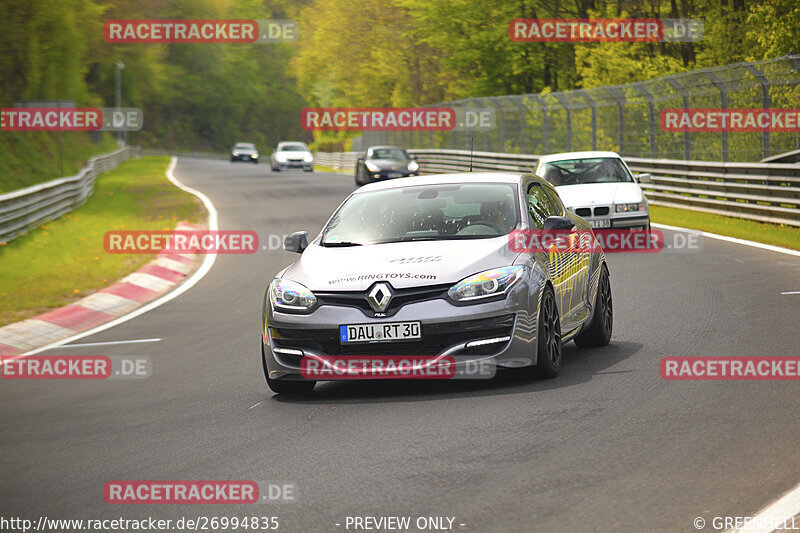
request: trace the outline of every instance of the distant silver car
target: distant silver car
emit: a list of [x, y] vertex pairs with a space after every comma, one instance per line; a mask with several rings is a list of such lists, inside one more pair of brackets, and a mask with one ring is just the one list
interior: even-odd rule
[[294, 168], [301, 168], [307, 172], [313, 171], [314, 157], [306, 144], [301, 142], [280, 142], [271, 156], [271, 167], [273, 171], [279, 171]]
[[231, 162], [235, 162], [240, 161], [258, 163], [260, 155], [254, 144], [250, 143], [236, 143], [231, 150]]
[[481, 361], [543, 377], [554, 377], [562, 366], [562, 344], [572, 339], [582, 346], [602, 346], [610, 341], [613, 324], [611, 287], [604, 253], [599, 249], [564, 253], [518, 252], [510, 245], [509, 236], [514, 230], [590, 231], [588, 222], [566, 210], [553, 186], [535, 175], [511, 173], [467, 173], [404, 178], [371, 184], [356, 190], [336, 210], [319, 235], [309, 244], [307, 232], [296, 232], [285, 238], [284, 249], [302, 254], [297, 262], [279, 272], [268, 286], [263, 302], [261, 355], [267, 384], [276, 393], [303, 393], [312, 391], [316, 381], [304, 378], [300, 368], [305, 358], [323, 356], [394, 355], [421, 354], [458, 356], [459, 364]]

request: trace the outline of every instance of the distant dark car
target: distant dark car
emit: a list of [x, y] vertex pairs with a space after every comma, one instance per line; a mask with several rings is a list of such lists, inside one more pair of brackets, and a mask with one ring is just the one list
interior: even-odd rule
[[374, 146], [367, 149], [365, 156], [359, 156], [356, 166], [355, 175], [355, 181], [357, 186], [382, 180], [419, 175], [419, 165], [405, 150], [391, 146]]
[[241, 161], [248, 162], [258, 163], [260, 156], [254, 144], [248, 143], [238, 143], [231, 149], [231, 162]]

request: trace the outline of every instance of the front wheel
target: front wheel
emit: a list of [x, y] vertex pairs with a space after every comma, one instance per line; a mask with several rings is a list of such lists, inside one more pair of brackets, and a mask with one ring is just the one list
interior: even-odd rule
[[538, 321], [537, 342], [538, 349], [536, 366], [530, 369], [531, 374], [537, 378], [552, 378], [557, 376], [560, 370], [562, 362], [562, 344], [559, 313], [552, 287], [547, 285], [544, 290], [541, 301]]
[[608, 271], [605, 265], [602, 265], [595, 302], [594, 316], [590, 325], [587, 329], [575, 338], [575, 343], [580, 347], [598, 347], [608, 345], [611, 338], [613, 327], [613, 304], [610, 281]]

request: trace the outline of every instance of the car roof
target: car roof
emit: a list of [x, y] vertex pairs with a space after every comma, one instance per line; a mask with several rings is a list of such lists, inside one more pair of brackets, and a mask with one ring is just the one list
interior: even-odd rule
[[622, 158], [618, 153], [609, 151], [579, 151], [577, 152], [571, 152], [551, 154], [541, 157], [540, 162], [545, 163], [554, 161], [558, 161], [576, 159], [585, 159], [607, 157]]
[[234, 145], [237, 146], [256, 146], [252, 143], [244, 142], [238, 142]]
[[284, 145], [302, 145], [307, 147], [306, 143], [305, 143], [301, 141], [284, 141], [278, 143], [278, 147], [280, 147]]
[[401, 148], [396, 146], [384, 145], [379, 145], [375, 146], [371, 146], [367, 148], [367, 150], [388, 149], [393, 149], [404, 150]]
[[359, 194], [363, 192], [367, 192], [412, 186], [418, 186], [442, 184], [473, 183], [485, 183], [518, 184], [525, 178], [532, 178], [542, 183], [549, 183], [543, 179], [530, 173], [502, 172], [464, 172], [462, 173], [455, 173], [428, 175], [395, 179], [368, 184], [356, 190], [353, 194]]

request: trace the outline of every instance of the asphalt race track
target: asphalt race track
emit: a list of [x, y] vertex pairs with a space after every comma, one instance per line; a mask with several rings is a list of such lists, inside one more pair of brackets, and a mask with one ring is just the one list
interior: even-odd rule
[[[611, 255], [609, 261], [615, 304], [614, 336], [609, 347], [583, 351], [567, 344], [562, 372], [556, 380], [529, 382], [507, 377], [491, 381], [322, 383], [310, 399], [275, 398], [265, 384], [259, 357], [261, 299], [268, 280], [296, 257], [279, 249], [248, 255], [219, 255], [210, 273], [183, 296], [128, 322], [76, 342], [85, 343], [162, 337], [162, 342], [54, 349], [46, 353], [72, 355], [147, 355], [153, 360], [153, 376], [144, 380], [0, 381], [0, 515], [30, 518], [171, 518], [207, 516], [278, 516], [281, 532], [343, 532], [346, 516], [454, 516], [456, 532], [558, 531], [692, 531], [694, 517], [750, 516], [800, 482], [800, 430], [796, 381], [665, 381], [659, 375], [659, 360], [665, 356], [797, 356], [799, 344], [800, 296], [780, 293], [800, 290], [800, 258], [706, 238], [701, 252]], [[181, 159], [174, 173], [180, 181], [209, 195], [219, 212], [221, 229], [257, 231], [266, 246], [270, 235], [305, 229], [313, 236], [354, 185], [352, 176], [295, 171], [271, 173], [268, 165], [232, 164], [226, 161]], [[265, 505], [107, 505], [102, 494], [106, 481], [148, 479], [289, 481], [298, 485], [297, 503]]]

